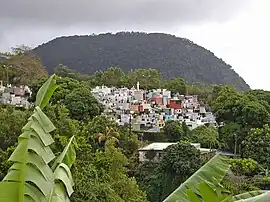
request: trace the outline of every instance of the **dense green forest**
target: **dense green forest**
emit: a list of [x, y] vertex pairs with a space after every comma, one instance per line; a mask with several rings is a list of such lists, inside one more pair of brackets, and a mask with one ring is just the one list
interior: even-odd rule
[[[217, 129], [205, 126], [201, 126], [191, 131], [184, 125], [170, 120], [166, 125], [163, 132], [155, 134], [151, 134], [142, 142], [138, 140], [137, 134], [130, 132], [126, 127], [120, 127], [114, 122], [101, 115], [102, 107], [91, 94], [91, 85], [113, 70], [121, 71], [116, 68], [111, 68], [104, 72], [92, 75], [90, 79], [71, 71], [62, 67], [57, 69], [59, 74], [56, 78], [57, 88], [53, 94], [50, 102], [43, 110], [55, 126], [55, 130], [51, 134], [55, 142], [52, 146], [53, 153], [60, 154], [71, 137], [76, 136], [74, 145], [77, 155], [76, 161], [71, 169], [74, 178], [75, 190], [71, 197], [71, 201], [132, 201], [136, 202], [145, 201], [159, 202], [163, 200], [210, 159], [201, 159], [199, 152], [187, 142], [200, 142], [203, 146], [236, 151], [242, 158], [230, 160], [232, 173], [227, 174], [221, 183], [233, 195], [248, 191], [269, 189], [270, 184], [268, 170], [270, 163], [270, 157], [267, 152], [270, 147], [269, 131], [270, 111], [270, 92], [259, 90], [252, 90], [245, 92], [237, 92], [235, 88], [228, 86], [212, 86], [210, 91], [204, 99], [213, 109], [218, 121], [221, 126]], [[0, 160], [0, 180], [6, 175], [11, 164], [7, 159], [17, 145], [17, 139], [33, 110], [34, 109], [20, 110], [8, 105], [2, 105], [0, 109]], [[138, 148], [152, 141], [164, 141], [179, 141], [177, 145], [172, 145], [165, 150], [165, 154], [160, 163], [150, 162], [142, 163], [138, 162]], [[32, 82], [31, 87], [35, 98], [38, 90], [47, 79], [46, 77]], [[161, 81], [145, 81], [146, 88], [151, 84], [158, 85], [150, 87], [159, 87]], [[183, 79], [179, 79], [179, 91], [186, 88]], [[123, 85], [118, 83], [121, 79], [117, 81], [110, 79], [111, 85]], [[177, 81], [168, 80], [165, 86]], [[68, 77], [63, 76], [65, 72], [69, 72]], [[177, 86], [173, 85], [176, 91]]]
[[166, 34], [158, 33], [151, 33], [151, 34], [132, 32], [121, 32], [114, 34], [105, 34], [86, 36], [77, 36], [61, 37], [39, 46], [33, 50], [42, 60], [49, 73], [53, 73], [55, 65], [62, 64], [80, 73], [93, 73], [99, 70], [104, 70], [112, 66], [119, 67], [125, 72], [139, 68], [150, 68], [157, 69], [165, 79], [179, 77], [184, 78], [187, 82], [192, 83], [197, 82], [207, 84], [231, 84], [236, 86], [238, 90], [246, 90], [250, 88], [241, 77], [227, 64], [221, 59], [217, 58], [213, 53], [185, 38], [181, 38]]

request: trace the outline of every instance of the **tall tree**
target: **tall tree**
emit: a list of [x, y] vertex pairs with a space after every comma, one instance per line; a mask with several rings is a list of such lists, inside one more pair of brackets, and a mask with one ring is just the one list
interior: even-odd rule
[[176, 121], [168, 120], [170, 121], [166, 121], [164, 128], [163, 127], [165, 137], [169, 139], [168, 140], [173, 142], [185, 139], [186, 138], [185, 135], [184, 131], [180, 122]]
[[138, 82], [140, 83], [140, 87], [144, 89], [153, 89], [160, 88], [161, 86], [162, 78], [161, 74], [157, 70], [149, 68], [137, 68], [139, 69], [131, 70], [127, 73], [127, 74], [129, 81], [129, 85], [132, 86], [136, 86], [137, 81]]
[[66, 77], [78, 80], [79, 81], [87, 80], [88, 78], [88, 76], [84, 74], [81, 74], [75, 71], [70, 69], [64, 65], [62, 64], [58, 64], [60, 65], [57, 65], [54, 69], [55, 74], [61, 77]]
[[210, 127], [203, 125], [193, 129], [190, 133], [190, 141], [191, 141], [195, 143], [200, 143], [202, 147], [209, 148], [217, 148], [219, 147], [218, 134], [217, 129], [213, 127], [209, 126]]
[[17, 140], [17, 139], [21, 132], [21, 128], [25, 125], [29, 116], [29, 112], [27, 109], [26, 111], [16, 110], [13, 106], [7, 105], [5, 106], [0, 107], [0, 149], [6, 150], [9, 147], [14, 145]]
[[87, 202], [112, 201], [123, 202], [127, 201], [136, 202], [146, 202], [146, 196], [144, 192], [140, 190], [134, 178], [129, 178], [127, 174], [127, 170], [126, 168], [128, 161], [126, 157], [121, 153], [119, 149], [114, 147], [114, 142], [108, 140], [105, 151], [100, 151], [93, 153], [91, 151], [87, 152], [84, 148], [82, 153], [85, 158], [84, 161], [80, 159], [79, 155], [76, 163], [74, 176], [76, 189], [71, 201], [82, 202]]
[[187, 87], [185, 82], [184, 79], [180, 78], [173, 78], [175, 79], [170, 79], [166, 81], [165, 82], [164, 87], [169, 90], [173, 93], [179, 93], [185, 95], [187, 92]]
[[97, 134], [97, 138], [100, 145], [103, 142], [105, 142], [105, 146], [106, 148], [106, 144], [110, 142], [108, 141], [113, 141], [119, 145], [119, 139], [120, 135], [118, 131], [117, 131], [113, 128], [106, 127], [103, 133], [99, 133]]
[[270, 150], [270, 129], [269, 125], [265, 125], [263, 128], [259, 128], [253, 129], [249, 132], [247, 137], [246, 138], [243, 143], [244, 148], [243, 149], [243, 156], [247, 158], [251, 158], [268, 168], [270, 168], [270, 155], [268, 151]]
[[10, 84], [25, 84], [27, 85], [34, 80], [41, 77], [46, 76], [48, 75], [39, 57], [38, 57], [31, 51], [23, 49], [19, 47], [14, 49], [13, 53], [9, 53], [5, 60], [0, 60], [0, 80], [2, 80], [6, 83], [7, 82]]
[[193, 146], [187, 142], [179, 142], [178, 144], [172, 145], [165, 149], [163, 157], [161, 161], [158, 165], [154, 172], [151, 170], [151, 177], [149, 181], [144, 183], [149, 183], [147, 193], [148, 191], [148, 196], [150, 201], [161, 201], [165, 198], [176, 188], [182, 183], [198, 169], [199, 169], [201, 165], [200, 152]]
[[88, 118], [92, 118], [98, 115], [100, 115], [103, 110], [103, 108], [102, 104], [97, 101], [93, 96], [91, 93], [90, 89], [86, 88], [81, 88], [74, 91], [73, 91], [65, 97], [64, 103], [69, 110], [70, 112], [71, 118], [79, 120], [85, 120]]

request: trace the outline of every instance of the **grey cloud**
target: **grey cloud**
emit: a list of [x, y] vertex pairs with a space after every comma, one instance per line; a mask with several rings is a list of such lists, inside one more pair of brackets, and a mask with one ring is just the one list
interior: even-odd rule
[[34, 46], [45, 41], [61, 35], [88, 34], [101, 32], [132, 31], [164, 31], [168, 32], [174, 27], [179, 27], [184, 25], [197, 24], [208, 22], [217, 22], [229, 20], [246, 7], [249, 6], [252, 0], [0, 0], [0, 51], [6, 50], [12, 46], [23, 44]]
[[16, 20], [19, 22], [55, 24], [66, 25], [79, 24], [100, 25], [102, 26], [114, 23], [125, 23], [144, 24], [155, 23], [164, 25], [168, 25], [188, 23], [204, 21], [223, 21], [228, 19], [242, 8], [249, 4], [250, 0], [0, 0], [0, 19], [9, 19]]

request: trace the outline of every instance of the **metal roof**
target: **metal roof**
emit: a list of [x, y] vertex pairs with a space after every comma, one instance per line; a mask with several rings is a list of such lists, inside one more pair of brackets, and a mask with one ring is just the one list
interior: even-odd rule
[[[156, 143], [152, 143], [144, 147], [139, 149], [139, 151], [145, 151], [152, 150], [161, 151], [165, 149], [169, 146], [172, 145], [177, 144], [177, 142], [173, 143], [163, 142], [154, 142]], [[200, 149], [200, 144], [198, 143], [192, 143], [190, 144], [194, 146], [198, 149]]]

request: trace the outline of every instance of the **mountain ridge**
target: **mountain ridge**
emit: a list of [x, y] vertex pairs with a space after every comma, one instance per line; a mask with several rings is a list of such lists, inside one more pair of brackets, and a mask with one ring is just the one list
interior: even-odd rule
[[246, 90], [250, 89], [249, 85], [233, 70], [231, 66], [218, 57], [212, 52], [203, 47], [196, 44], [188, 39], [177, 37], [173, 35], [161, 33], [125, 32], [119, 32], [115, 34], [107, 33], [96, 35], [66, 36], [58, 37], [33, 49], [35, 53], [39, 56], [49, 73], [53, 73], [53, 68], [59, 64], [65, 65], [69, 68], [77, 71], [81, 73], [92, 73], [99, 70], [104, 70], [109, 67], [114, 66], [120, 67], [125, 72], [132, 69], [141, 68], [153, 68], [159, 70], [165, 79], [176, 77], [182, 77], [188, 82], [198, 82], [208, 84], [232, 84], [236, 86], [238, 90]]

